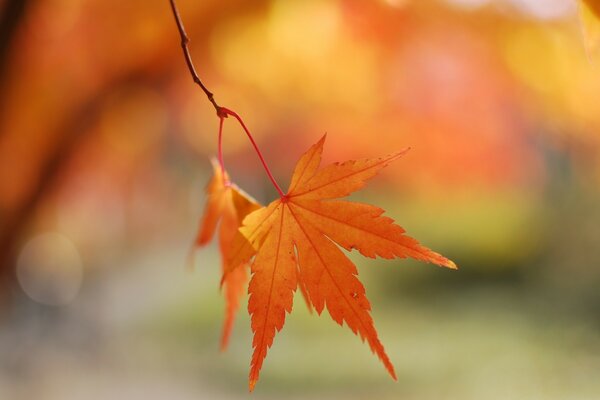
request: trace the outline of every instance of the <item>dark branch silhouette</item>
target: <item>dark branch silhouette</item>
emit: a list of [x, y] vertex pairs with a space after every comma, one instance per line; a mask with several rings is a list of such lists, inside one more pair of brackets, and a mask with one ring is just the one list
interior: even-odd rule
[[218, 116], [223, 118], [227, 117], [223, 113], [222, 109], [215, 101], [213, 93], [209, 91], [200, 78], [194, 66], [188, 46], [189, 40], [179, 13], [175, 0], [170, 0], [171, 7], [181, 39], [181, 45], [188, 68], [193, 80], [202, 90], [206, 95], [208, 99], [214, 107]]

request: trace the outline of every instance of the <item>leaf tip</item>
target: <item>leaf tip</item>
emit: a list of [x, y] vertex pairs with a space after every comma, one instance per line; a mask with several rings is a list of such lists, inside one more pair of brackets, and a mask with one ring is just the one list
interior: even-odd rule
[[411, 150], [411, 147], [407, 147], [405, 148], [400, 150], [385, 157], [385, 164], [386, 166], [390, 163], [397, 160], [403, 156], [409, 151]]
[[324, 145], [324, 143], [327, 137], [327, 132], [323, 134], [323, 135], [319, 140], [314, 146], [320, 149], [321, 153]]
[[412, 149], [411, 147], [406, 147], [400, 150], [395, 154], [395, 158], [396, 158], [400, 157], [404, 155]]
[[214, 172], [218, 172], [220, 169], [219, 163], [216, 157], [211, 157], [210, 160], [210, 162]]
[[429, 261], [439, 266], [454, 270], [458, 270], [458, 267], [455, 262], [441, 255], [436, 253], [437, 256], [435, 260], [433, 260]]
[[219, 348], [221, 353], [225, 353], [228, 347], [228, 344], [229, 338], [226, 332], [223, 332], [222, 338], [221, 339], [220, 348]]
[[458, 270], [458, 266], [451, 260], [447, 260], [447, 262], [443, 265], [446, 266], [446, 267], [454, 270]]
[[395, 369], [393, 365], [389, 359], [386, 354], [384, 354], [384, 358], [379, 357], [382, 360], [385, 367], [388, 372], [392, 378], [393, 380], [397, 381], [398, 379], [396, 374]]
[[253, 392], [254, 389], [257, 382], [257, 379], [251, 379], [249, 382], [249, 392]]

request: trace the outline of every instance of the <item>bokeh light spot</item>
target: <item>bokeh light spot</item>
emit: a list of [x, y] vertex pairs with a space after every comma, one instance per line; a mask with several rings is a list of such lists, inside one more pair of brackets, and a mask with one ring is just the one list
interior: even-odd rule
[[70, 239], [60, 233], [46, 233], [33, 238], [26, 243], [19, 256], [17, 266], [17, 278], [22, 289], [30, 298], [39, 303], [50, 305], [66, 305], [72, 302], [79, 292], [83, 278], [83, 266], [79, 251]]

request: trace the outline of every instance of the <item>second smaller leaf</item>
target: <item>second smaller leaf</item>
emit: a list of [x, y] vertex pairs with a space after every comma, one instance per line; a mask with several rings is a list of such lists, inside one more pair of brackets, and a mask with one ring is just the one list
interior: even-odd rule
[[[195, 246], [201, 247], [207, 244], [212, 238], [219, 225], [219, 246], [223, 262], [221, 267], [225, 268], [224, 260], [228, 259], [232, 242], [244, 218], [250, 213], [262, 207], [255, 200], [234, 184], [230, 182], [227, 173], [223, 173], [218, 163], [214, 159], [212, 162], [214, 174], [206, 188], [207, 198], [203, 216], [195, 242]], [[239, 308], [241, 298], [243, 297], [248, 279], [248, 266], [242, 263], [236, 269], [223, 280], [222, 284], [226, 305], [226, 310], [221, 341], [221, 349], [225, 350], [228, 344], [236, 312]]]

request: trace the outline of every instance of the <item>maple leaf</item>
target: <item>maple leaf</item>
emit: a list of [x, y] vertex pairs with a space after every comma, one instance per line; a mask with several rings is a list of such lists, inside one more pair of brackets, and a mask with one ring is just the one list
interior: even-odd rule
[[[258, 203], [229, 180], [227, 173], [223, 173], [217, 161], [212, 161], [214, 173], [206, 188], [207, 200], [199, 230], [194, 244], [199, 247], [206, 245], [212, 238], [219, 222], [219, 245], [223, 260], [222, 267], [225, 268], [224, 259], [225, 261], [233, 240], [244, 217], [250, 213], [260, 208]], [[246, 262], [242, 263], [223, 280], [222, 284], [226, 305], [226, 311], [221, 340], [221, 348], [223, 351], [227, 347], [236, 312], [239, 308], [240, 300], [244, 293], [248, 277]]]
[[392, 377], [396, 379], [394, 369], [378, 337], [370, 312], [371, 307], [355, 266], [344, 254], [337, 245], [347, 250], [356, 249], [366, 257], [403, 258], [408, 257], [455, 269], [456, 265], [446, 258], [422, 246], [391, 219], [382, 215], [383, 210], [375, 206], [336, 199], [360, 189], [383, 168], [403, 155], [406, 150], [382, 158], [334, 163], [319, 170], [325, 135], [321, 140], [310, 148], [300, 159], [295, 168], [287, 195], [249, 214], [232, 242], [223, 277], [224, 281], [241, 265], [252, 259], [248, 309], [251, 316], [254, 349], [249, 377], [249, 387], [252, 392], [258, 379], [263, 362], [277, 332], [283, 328], [286, 314], [291, 312], [294, 292], [298, 286], [305, 292], [310, 303], [319, 315], [326, 308], [334, 321], [341, 325], [345, 324], [369, 344], [370, 348], [379, 358]]

